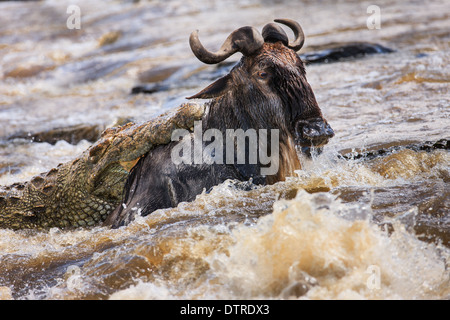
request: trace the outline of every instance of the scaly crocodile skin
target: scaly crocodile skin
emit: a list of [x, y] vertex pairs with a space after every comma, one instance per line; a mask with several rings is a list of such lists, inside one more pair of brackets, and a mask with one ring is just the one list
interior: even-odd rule
[[205, 109], [203, 105], [194, 103], [187, 103], [180, 106], [177, 110], [165, 114], [142, 124], [136, 124], [130, 123], [124, 126], [105, 130], [100, 139], [75, 160], [69, 163], [61, 164], [48, 172], [35, 177], [25, 183], [17, 183], [8, 187], [0, 187], [0, 228], [21, 229], [46, 229], [57, 227], [66, 229], [99, 225], [120, 202], [126, 180], [131, 169], [140, 158], [157, 145], [166, 144], [171, 141], [171, 132], [176, 129], [191, 129], [194, 125], [194, 121], [202, 119]]

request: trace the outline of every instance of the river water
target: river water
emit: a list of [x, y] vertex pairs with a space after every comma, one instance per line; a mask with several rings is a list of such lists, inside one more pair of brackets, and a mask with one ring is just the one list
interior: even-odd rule
[[[450, 299], [450, 152], [444, 149], [429, 152], [402, 147], [382, 157], [351, 157], [362, 152], [450, 139], [450, 46], [450, 5], [448, 1], [377, 1], [381, 16], [379, 29], [368, 28], [370, 1], [266, 1], [262, 0], [136, 1], [47, 1], [32, 2], [0, 2], [0, 186], [28, 180], [33, 176], [75, 158], [91, 145], [92, 141], [84, 136], [52, 142], [39, 142], [36, 134], [59, 128], [86, 128], [89, 133], [129, 119], [140, 122], [177, 106], [213, 80], [217, 67], [206, 67], [196, 60], [187, 45], [190, 32], [199, 28], [201, 41], [209, 48], [217, 48], [233, 29], [246, 25], [259, 28], [276, 18], [292, 18], [300, 22], [306, 34], [304, 53], [316, 51], [328, 45], [362, 41], [381, 44], [395, 52], [307, 66], [307, 76], [323, 112], [336, 134], [320, 155], [314, 154], [311, 159], [299, 154], [303, 169], [285, 182], [245, 191], [237, 182], [229, 181], [200, 196], [192, 203], [182, 203], [176, 208], [161, 210], [119, 229], [100, 227], [70, 231], [55, 229], [46, 232], [0, 230], [0, 299], [390, 299]], [[69, 29], [67, 7], [74, 4], [81, 9], [81, 29]], [[162, 84], [154, 94], [130, 94], [134, 86]]]

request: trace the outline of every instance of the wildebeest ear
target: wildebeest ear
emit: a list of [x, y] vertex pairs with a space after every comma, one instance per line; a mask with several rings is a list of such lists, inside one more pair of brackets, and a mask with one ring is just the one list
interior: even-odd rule
[[198, 93], [190, 97], [187, 97], [187, 99], [209, 99], [218, 97], [226, 93], [230, 87], [231, 80], [231, 76], [229, 74], [219, 79]]

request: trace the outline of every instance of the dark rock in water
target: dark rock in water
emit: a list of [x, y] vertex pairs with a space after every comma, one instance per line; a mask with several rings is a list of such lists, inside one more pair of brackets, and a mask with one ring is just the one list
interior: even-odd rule
[[131, 91], [131, 94], [140, 94], [138, 93], [151, 94], [157, 92], [159, 92], [169, 90], [169, 87], [164, 85], [157, 84], [151, 83], [153, 84], [144, 84], [133, 87]]
[[78, 144], [82, 140], [86, 140], [90, 142], [96, 142], [100, 137], [102, 132], [105, 128], [99, 125], [85, 125], [81, 124], [79, 125], [72, 126], [61, 128], [55, 128], [48, 130], [40, 132], [34, 133], [20, 132], [15, 134], [8, 137], [8, 140], [17, 139], [24, 139], [31, 140], [35, 142], [46, 142], [52, 144], [52, 145], [61, 140], [64, 140], [71, 144]]
[[144, 84], [132, 88], [132, 94], [145, 93], [150, 94], [156, 92], [165, 91], [170, 89], [170, 82], [178, 82], [180, 77], [184, 73], [181, 66], [172, 66], [170, 67], [159, 67], [155, 68], [142, 72], [139, 76], [139, 81]]
[[[78, 144], [80, 141], [85, 140], [93, 143], [100, 139], [102, 132], [108, 127], [118, 127], [134, 121], [134, 119], [127, 117], [120, 117], [115, 120], [115, 122], [107, 125], [105, 124], [81, 124], [65, 127], [54, 128], [38, 132], [25, 132], [21, 131], [7, 137], [6, 140], [23, 139], [32, 142], [45, 142], [53, 145], [57, 143], [58, 141], [63, 140], [71, 144]], [[2, 142], [6, 141], [4, 140], [0, 140], [0, 147]]]
[[356, 43], [338, 44], [330, 44], [323, 46], [318, 46], [311, 49], [315, 52], [302, 54], [299, 56], [307, 63], [327, 63], [339, 61], [345, 59], [357, 58], [372, 54], [389, 53], [395, 51], [391, 49], [378, 44], [375, 44], [363, 42], [354, 42]]
[[433, 142], [428, 141], [420, 143], [413, 144], [400, 146], [393, 146], [388, 148], [384, 148], [376, 150], [363, 152], [354, 152], [346, 154], [340, 155], [341, 158], [348, 160], [362, 159], [369, 160], [389, 155], [396, 151], [403, 149], [409, 149], [415, 151], [423, 151], [430, 152], [437, 149], [450, 150], [450, 141], [447, 137], [447, 139], [441, 139], [437, 141]]
[[409, 147], [415, 151], [427, 151], [427, 152], [438, 149], [450, 150], [450, 140], [448, 139], [441, 139], [441, 140], [434, 142], [432, 142], [428, 141], [419, 145], [411, 145], [413, 146]]

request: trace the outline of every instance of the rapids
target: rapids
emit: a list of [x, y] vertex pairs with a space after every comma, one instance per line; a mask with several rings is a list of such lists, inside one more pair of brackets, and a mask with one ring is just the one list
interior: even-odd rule
[[[305, 46], [300, 53], [311, 53], [330, 44], [344, 44], [361, 41], [380, 44], [395, 51], [327, 63], [307, 65], [307, 76], [323, 112], [336, 134], [320, 154], [313, 152], [311, 159], [299, 153], [303, 169], [286, 181], [269, 186], [256, 186], [248, 182], [228, 181], [198, 196], [195, 201], [155, 212], [119, 229], [100, 227], [70, 231], [52, 229], [48, 232], [0, 230], [0, 299], [414, 299], [450, 299], [450, 154], [448, 149], [427, 151], [402, 147], [450, 138], [450, 76], [448, 66], [450, 62], [450, 5], [446, 0], [418, 1], [378, 1], [381, 14], [380, 29], [370, 29], [367, 24], [369, 1], [274, 1], [269, 0], [129, 1], [45, 0], [29, 2], [0, 2], [0, 186], [27, 180], [81, 154], [92, 142], [84, 136], [70, 141], [38, 142], [36, 134], [59, 128], [80, 127], [100, 129], [130, 120], [141, 122], [177, 106], [220, 75], [223, 69], [203, 65], [195, 59], [188, 45], [189, 33], [197, 28], [206, 48], [217, 48], [233, 29], [250, 24], [260, 29], [275, 18], [286, 17], [300, 21], [306, 35]], [[81, 29], [69, 29], [67, 7], [73, 3], [81, 8]], [[151, 94], [132, 94], [132, 89], [140, 84], [168, 84]], [[359, 157], [363, 153], [393, 147], [393, 151], [377, 157]], [[195, 81], [177, 81], [194, 75]]]

